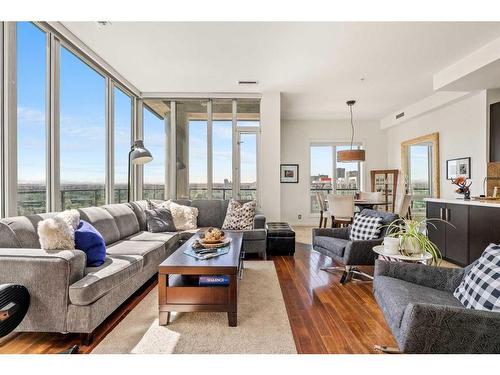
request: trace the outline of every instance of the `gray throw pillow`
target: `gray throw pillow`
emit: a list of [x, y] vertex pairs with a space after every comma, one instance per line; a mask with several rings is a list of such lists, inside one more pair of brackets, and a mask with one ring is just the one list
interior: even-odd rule
[[176, 230], [171, 212], [169, 209], [163, 208], [154, 208], [156, 209], [145, 210], [147, 227], [149, 232], [154, 232], [152, 233], [161, 232], [175, 232]]

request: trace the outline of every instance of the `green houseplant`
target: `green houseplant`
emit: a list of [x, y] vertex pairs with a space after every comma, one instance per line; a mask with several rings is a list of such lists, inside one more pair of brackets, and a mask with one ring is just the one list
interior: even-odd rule
[[428, 219], [424, 218], [419, 220], [415, 219], [397, 219], [387, 226], [387, 237], [399, 238], [400, 242], [400, 254], [407, 255], [418, 254], [424, 252], [429, 253], [432, 257], [432, 264], [439, 265], [442, 259], [442, 255], [438, 247], [427, 237], [427, 225], [430, 225], [436, 228], [432, 221], [441, 221], [453, 225], [441, 219]]

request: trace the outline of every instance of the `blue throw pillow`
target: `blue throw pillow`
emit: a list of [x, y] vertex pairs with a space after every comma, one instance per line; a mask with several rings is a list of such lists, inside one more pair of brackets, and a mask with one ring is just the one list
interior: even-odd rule
[[87, 267], [98, 267], [104, 263], [106, 255], [106, 248], [104, 239], [97, 229], [95, 228], [89, 223], [83, 220], [81, 220], [79, 225], [75, 231], [75, 248], [84, 251], [87, 257]]

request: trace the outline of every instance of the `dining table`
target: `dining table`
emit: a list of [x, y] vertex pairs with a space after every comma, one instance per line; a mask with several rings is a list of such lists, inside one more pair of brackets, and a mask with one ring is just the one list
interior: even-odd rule
[[[393, 202], [381, 201], [373, 201], [361, 199], [355, 199], [354, 201], [354, 205], [359, 208], [360, 211], [364, 209], [374, 209], [375, 206], [385, 206], [386, 208], [393, 204], [391, 203]], [[329, 201], [325, 200], [326, 206], [328, 206], [328, 202]]]

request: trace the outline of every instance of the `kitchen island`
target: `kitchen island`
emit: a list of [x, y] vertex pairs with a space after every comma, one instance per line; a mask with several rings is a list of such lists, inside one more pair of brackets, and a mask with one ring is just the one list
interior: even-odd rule
[[487, 246], [491, 243], [500, 244], [500, 201], [451, 199], [426, 198], [426, 218], [431, 219], [440, 219], [444, 221], [437, 220], [428, 225], [428, 236], [439, 248], [445, 260], [463, 266], [467, 265], [478, 259]]

